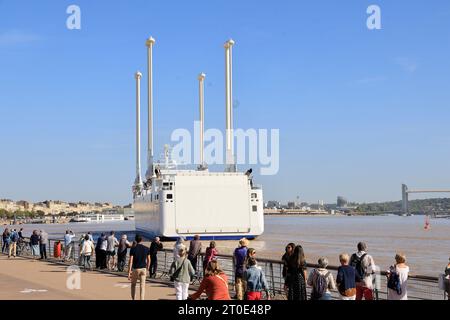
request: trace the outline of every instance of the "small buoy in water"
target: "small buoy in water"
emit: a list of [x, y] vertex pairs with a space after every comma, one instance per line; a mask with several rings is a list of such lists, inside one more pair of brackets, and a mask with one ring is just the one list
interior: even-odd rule
[[424, 229], [426, 230], [430, 229], [431, 226], [430, 225], [429, 217], [428, 214], [425, 218], [425, 222]]

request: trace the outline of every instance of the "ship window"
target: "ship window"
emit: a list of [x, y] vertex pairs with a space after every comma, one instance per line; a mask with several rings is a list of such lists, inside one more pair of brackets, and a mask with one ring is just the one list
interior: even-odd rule
[[166, 199], [173, 199], [173, 194], [167, 194], [166, 197]]
[[252, 199], [256, 199], [257, 198], [257, 194], [256, 193], [252, 193], [251, 196]]
[[257, 212], [257, 207], [258, 206], [254, 205], [253, 204], [252, 209], [253, 212]]
[[169, 183], [167, 182], [163, 182], [163, 186], [169, 186]]

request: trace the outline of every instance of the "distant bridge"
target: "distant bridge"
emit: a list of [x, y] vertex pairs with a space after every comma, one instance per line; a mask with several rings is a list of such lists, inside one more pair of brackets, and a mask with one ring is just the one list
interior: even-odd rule
[[406, 215], [409, 211], [408, 202], [409, 194], [412, 193], [450, 193], [450, 189], [444, 190], [435, 189], [433, 190], [420, 190], [422, 189], [414, 190], [409, 190], [407, 186], [408, 185], [402, 184], [402, 212]]

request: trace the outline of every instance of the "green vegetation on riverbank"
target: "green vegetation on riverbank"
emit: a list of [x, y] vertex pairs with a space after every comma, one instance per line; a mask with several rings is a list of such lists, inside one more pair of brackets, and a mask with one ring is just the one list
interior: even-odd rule
[[[430, 199], [410, 200], [408, 203], [410, 213], [417, 214], [440, 213], [450, 212], [450, 198], [433, 198], [435, 199]], [[377, 212], [381, 213], [386, 212], [401, 212], [402, 208], [402, 204], [401, 201], [396, 201], [392, 202], [387, 202], [369, 203], [357, 204], [356, 212]]]
[[42, 211], [30, 212], [32, 211], [15, 211], [15, 212], [4, 210], [6, 209], [0, 209], [0, 218], [7, 219], [14, 219], [14, 217], [19, 218], [32, 218], [30, 219], [37, 218], [41, 218], [45, 216], [45, 213]]

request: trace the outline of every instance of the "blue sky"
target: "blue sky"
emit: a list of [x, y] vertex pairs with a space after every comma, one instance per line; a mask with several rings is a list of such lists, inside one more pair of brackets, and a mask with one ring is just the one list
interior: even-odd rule
[[[256, 176], [256, 181], [264, 186], [265, 199], [291, 200], [299, 196], [301, 200], [334, 202], [338, 194], [354, 201], [399, 200], [401, 183], [407, 183], [410, 187], [443, 188], [450, 186], [450, 135], [448, 123], [450, 116], [450, 2], [443, 0], [427, 1], [324, 1], [236, 1], [108, 1], [42, 1], [0, 0], [0, 198], [25, 199], [36, 201], [48, 199], [102, 201], [124, 204], [131, 202], [131, 186], [134, 180], [134, 71], [141, 70], [144, 74], [141, 86], [146, 87], [146, 56], [145, 39], [151, 34], [157, 41], [154, 52], [155, 146], [158, 155], [175, 128], [191, 128], [197, 116], [197, 73], [207, 73], [205, 98], [206, 128], [224, 128], [224, 72], [223, 43], [230, 37], [237, 41], [233, 51], [233, 84], [235, 128], [280, 128], [280, 170], [276, 176]], [[381, 7], [382, 30], [370, 30], [366, 27], [367, 7], [375, 3]], [[66, 29], [67, 7], [76, 3], [81, 9], [81, 30]], [[146, 91], [142, 91], [142, 118], [146, 118]], [[142, 126], [144, 150], [146, 145], [146, 122]]]

